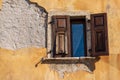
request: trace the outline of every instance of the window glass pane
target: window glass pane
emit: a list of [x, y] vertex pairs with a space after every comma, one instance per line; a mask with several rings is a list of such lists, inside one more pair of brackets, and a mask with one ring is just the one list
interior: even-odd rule
[[83, 24], [72, 24], [72, 45], [73, 57], [79, 57], [84, 56], [84, 28]]

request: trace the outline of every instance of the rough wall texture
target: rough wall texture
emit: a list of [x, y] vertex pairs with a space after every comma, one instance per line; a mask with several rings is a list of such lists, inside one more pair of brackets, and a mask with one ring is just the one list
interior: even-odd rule
[[45, 32], [46, 22], [45, 24], [46, 18], [46, 13], [45, 13], [43, 8], [39, 7], [35, 4], [31, 4], [28, 0], [3, 0], [3, 6], [0, 12], [0, 47], [10, 49], [16, 49], [26, 47], [34, 46], [41, 47], [45, 47]]

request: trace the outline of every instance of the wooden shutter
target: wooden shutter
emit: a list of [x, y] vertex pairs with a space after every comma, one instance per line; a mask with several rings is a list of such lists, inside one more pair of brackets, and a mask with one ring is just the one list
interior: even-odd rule
[[91, 22], [92, 36], [92, 56], [99, 56], [108, 55], [108, 37], [107, 32], [108, 34], [107, 27], [107, 14], [105, 13], [102, 13], [98, 14], [92, 14], [91, 17]]
[[53, 45], [53, 57], [61, 57], [72, 56], [70, 55], [71, 53], [70, 49], [71, 51], [70, 38], [70, 20], [69, 16], [53, 16], [52, 19], [53, 19], [52, 32], [52, 39], [53, 43], [52, 41]]

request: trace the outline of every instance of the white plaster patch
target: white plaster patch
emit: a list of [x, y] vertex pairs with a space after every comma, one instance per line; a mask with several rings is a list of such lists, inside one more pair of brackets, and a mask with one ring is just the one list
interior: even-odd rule
[[45, 47], [45, 34], [46, 20], [47, 16], [46, 18], [46, 14], [43, 9], [44, 8], [39, 7], [35, 4], [30, 4], [28, 0], [3, 0], [3, 6], [1, 11], [0, 12], [0, 47], [10, 49], [15, 49], [27, 47]]
[[[64, 73], [67, 72], [65, 73], [70, 73], [82, 70], [86, 71], [90, 73], [92, 73], [92, 71], [84, 64], [51, 64], [50, 67], [51, 69], [56, 71], [57, 72], [58, 72], [60, 78], [64, 78]], [[92, 64], [91, 66], [93, 66]]]

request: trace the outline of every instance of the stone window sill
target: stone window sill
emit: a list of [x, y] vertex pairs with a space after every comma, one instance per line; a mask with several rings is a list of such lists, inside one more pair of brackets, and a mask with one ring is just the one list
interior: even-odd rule
[[93, 61], [97, 58], [93, 57], [62, 57], [58, 58], [43, 58], [41, 59], [41, 63], [46, 64], [77, 64], [87, 62]]
[[[58, 70], [58, 71], [62, 69], [66, 72], [70, 70], [67, 70], [68, 66], [72, 71], [74, 68], [73, 66], [77, 67], [78, 70], [84, 70], [88, 72], [93, 73], [93, 72], [95, 69], [95, 64], [98, 60], [99, 62], [100, 57], [63, 57], [59, 58], [43, 58], [39, 61], [41, 62], [38, 62], [35, 66], [36, 68], [39, 63], [44, 64], [50, 64], [50, 67], [51, 65], [53, 69]], [[64, 67], [65, 69], [66, 70], [63, 69]]]

